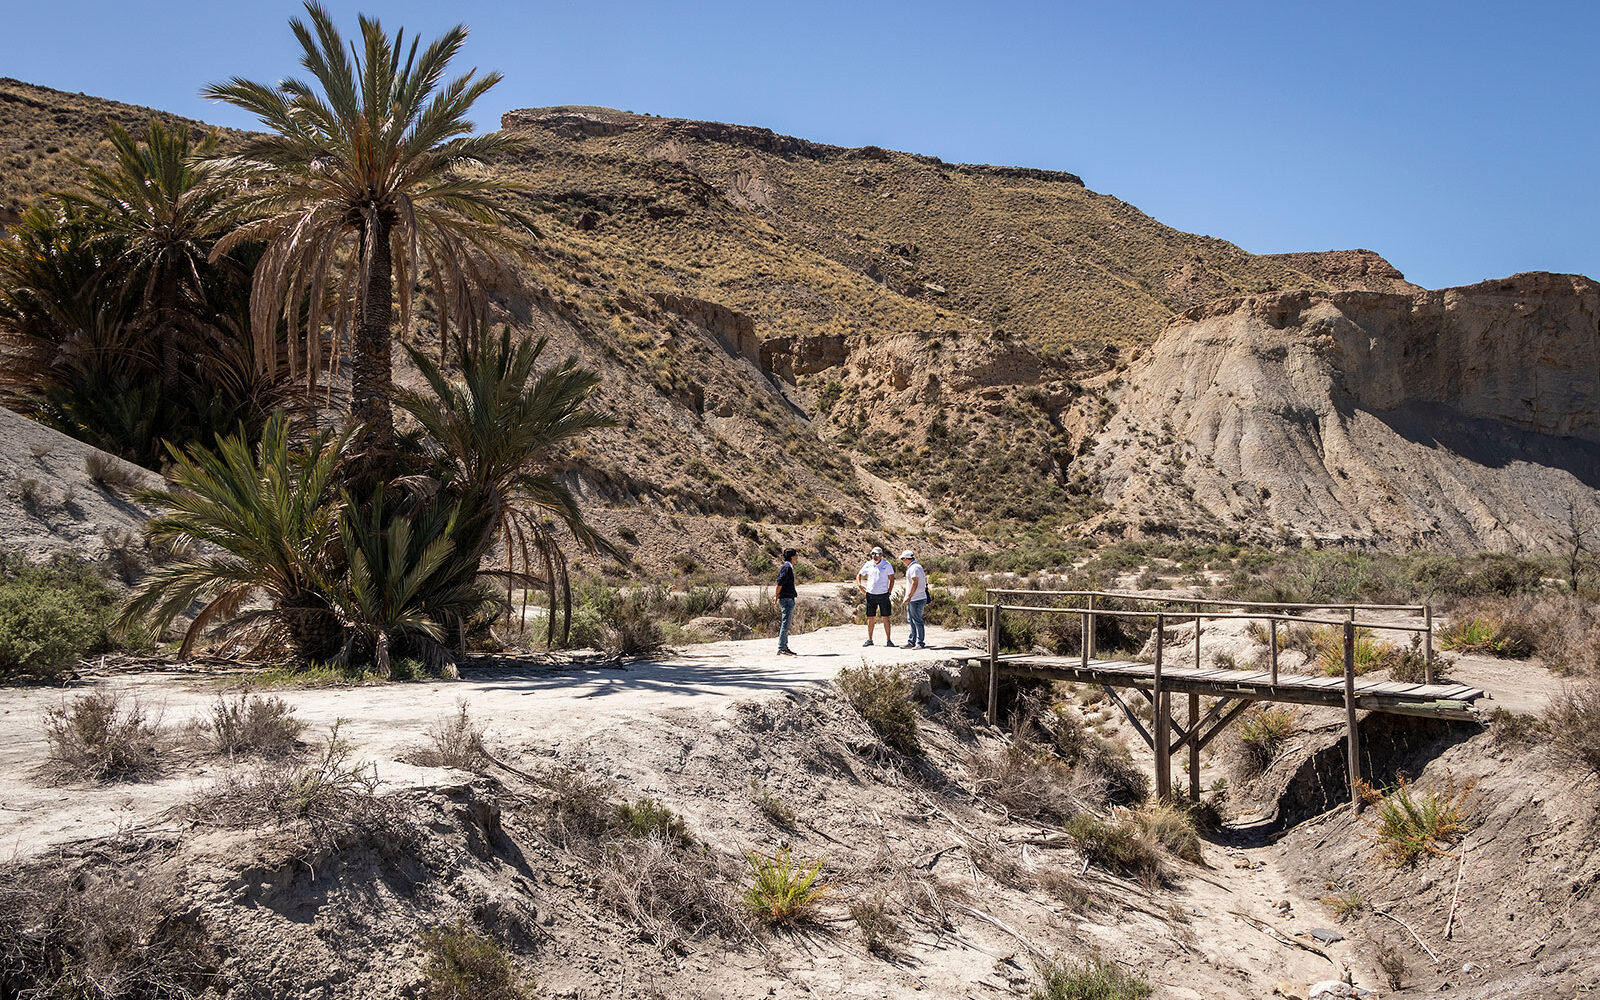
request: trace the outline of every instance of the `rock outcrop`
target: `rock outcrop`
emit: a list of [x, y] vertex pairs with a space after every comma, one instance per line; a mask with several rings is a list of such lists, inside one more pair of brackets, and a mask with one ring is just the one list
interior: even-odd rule
[[1179, 316], [1130, 372], [1094, 454], [1114, 516], [1136, 531], [1231, 534], [1259, 540], [1293, 538], [1320, 544], [1398, 543], [1453, 551], [1543, 549], [1555, 544], [1573, 514], [1600, 516], [1595, 487], [1600, 485], [1600, 286], [1584, 277], [1533, 273], [1467, 287], [1409, 294], [1370, 292], [1289, 292], [1219, 300]]

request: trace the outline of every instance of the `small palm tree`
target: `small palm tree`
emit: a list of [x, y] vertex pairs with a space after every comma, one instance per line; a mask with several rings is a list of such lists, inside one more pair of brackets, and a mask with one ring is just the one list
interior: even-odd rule
[[313, 379], [329, 357], [337, 360], [337, 339], [324, 346], [321, 328], [330, 320], [335, 331], [350, 331], [351, 414], [364, 426], [363, 445], [377, 453], [388, 452], [393, 443], [391, 352], [395, 282], [400, 281], [400, 325], [410, 325], [410, 291], [425, 265], [437, 303], [443, 346], [454, 323], [475, 334], [487, 317], [486, 266], [492, 256], [518, 249], [507, 229], [532, 231], [521, 215], [491, 199], [510, 186], [480, 173], [484, 160], [517, 147], [508, 134], [473, 135], [468, 110], [501, 76], [471, 72], [444, 83], [446, 69], [465, 41], [467, 29], [458, 25], [422, 49], [401, 31], [390, 37], [376, 19], [360, 18], [361, 41], [347, 46], [323, 5], [307, 2], [308, 21], [290, 21], [312, 80], [286, 79], [274, 87], [238, 78], [206, 88], [204, 94], [257, 115], [269, 131], [218, 162], [234, 189], [228, 212], [242, 224], [217, 244], [217, 254], [245, 241], [263, 241], [267, 248], [253, 280], [252, 323], [260, 331], [284, 321], [302, 332], [303, 357], [290, 342], [291, 365]]
[[[123, 631], [163, 630], [197, 602], [202, 605], [185, 635], [179, 655], [184, 657], [213, 622], [227, 632], [285, 633], [302, 658], [323, 658], [338, 652], [345, 632], [328, 599], [329, 579], [337, 570], [341, 510], [337, 477], [344, 466], [348, 435], [316, 434], [303, 449], [291, 448], [288, 419], [281, 411], [269, 418], [253, 453], [243, 433], [221, 438], [215, 452], [198, 445], [184, 451], [172, 449], [171, 487], [146, 493], [143, 498], [167, 510], [146, 525], [151, 540], [184, 546], [201, 542], [201, 554], [158, 567], [146, 576], [119, 613], [116, 626]], [[245, 611], [246, 603], [259, 596], [267, 601], [264, 610]]]
[[193, 143], [187, 124], [169, 129], [159, 118], [151, 117], [143, 141], [115, 122], [107, 124], [115, 160], [111, 169], [91, 167], [83, 190], [62, 195], [67, 204], [79, 207], [95, 229], [95, 241], [106, 248], [107, 269], [99, 283], [115, 285], [117, 292], [138, 302], [132, 325], [153, 335], [159, 351], [163, 381], [169, 386], [177, 384], [184, 336], [207, 326], [206, 286], [211, 268], [210, 258], [221, 225], [216, 212], [219, 191], [202, 183], [202, 158], [214, 152], [218, 141], [212, 133]]
[[499, 541], [508, 555], [503, 576], [509, 585], [536, 576], [549, 587], [548, 639], [555, 639], [556, 600], [562, 601], [564, 642], [571, 613], [565, 559], [555, 532], [557, 523], [588, 550], [617, 555], [611, 544], [585, 524], [575, 496], [545, 465], [557, 446], [591, 430], [616, 425], [612, 419], [588, 408], [587, 402], [599, 383], [599, 376], [571, 358], [536, 372], [547, 340], [513, 342], [510, 330], [502, 330], [499, 337], [487, 337], [477, 352], [466, 352], [461, 381], [449, 382], [436, 364], [415, 349], [407, 348], [432, 392], [401, 391], [395, 401], [416, 418], [433, 445], [438, 478], [469, 513], [459, 529], [463, 550], [480, 559]]

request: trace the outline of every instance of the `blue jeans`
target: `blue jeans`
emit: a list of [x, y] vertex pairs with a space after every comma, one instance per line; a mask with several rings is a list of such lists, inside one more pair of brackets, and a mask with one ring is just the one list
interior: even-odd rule
[[796, 598], [779, 598], [778, 602], [780, 610], [780, 624], [778, 640], [778, 648], [785, 651], [788, 647], [788, 636], [792, 622], [795, 603]]
[[923, 617], [923, 612], [927, 603], [926, 599], [907, 602], [906, 607], [907, 617], [911, 633], [908, 645], [925, 645], [926, 637], [926, 629]]

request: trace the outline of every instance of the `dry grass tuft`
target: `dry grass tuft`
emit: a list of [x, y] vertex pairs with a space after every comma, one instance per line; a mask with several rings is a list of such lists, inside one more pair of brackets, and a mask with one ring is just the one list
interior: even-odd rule
[[457, 710], [454, 714], [442, 717], [430, 726], [427, 733], [431, 746], [411, 753], [407, 756], [408, 762], [427, 767], [449, 767], [472, 772], [482, 771], [487, 765], [489, 758], [483, 742], [484, 730], [472, 722], [467, 699], [457, 699]]
[[1132, 877], [1148, 884], [1157, 884], [1165, 878], [1167, 869], [1159, 844], [1151, 833], [1133, 818], [1103, 819], [1089, 813], [1082, 813], [1072, 818], [1066, 825], [1066, 832], [1088, 861], [1114, 873]]
[[125, 701], [120, 692], [106, 690], [89, 693], [59, 707], [45, 710], [45, 731], [50, 750], [42, 775], [51, 782], [135, 780], [159, 773], [165, 749], [165, 738], [158, 719], [148, 719], [137, 698]]
[[871, 953], [892, 957], [898, 952], [898, 946], [908, 937], [882, 891], [873, 895], [857, 897], [849, 901], [848, 910], [861, 938], [863, 946]]
[[1032, 1000], [1147, 1000], [1154, 992], [1147, 980], [1137, 974], [1123, 970], [1121, 966], [1095, 957], [1074, 963], [1056, 962], [1037, 968], [1039, 980], [1031, 995]]

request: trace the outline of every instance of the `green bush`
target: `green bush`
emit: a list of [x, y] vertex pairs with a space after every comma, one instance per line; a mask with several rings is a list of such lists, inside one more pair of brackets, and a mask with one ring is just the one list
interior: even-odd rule
[[917, 725], [917, 713], [911, 702], [910, 682], [896, 668], [885, 666], [875, 666], [864, 663], [859, 667], [842, 669], [835, 680], [850, 703], [868, 724], [891, 748], [908, 755], [917, 755], [922, 752]]
[[49, 676], [75, 667], [84, 657], [111, 648], [106, 627], [118, 597], [100, 574], [81, 560], [59, 559], [39, 566], [29, 565], [17, 554], [8, 554], [0, 559], [0, 679], [20, 674]]
[[1449, 623], [1439, 633], [1439, 644], [1442, 649], [1461, 652], [1484, 653], [1504, 658], [1526, 658], [1534, 653], [1534, 638], [1525, 626], [1488, 616], [1463, 616]]
[[828, 890], [826, 885], [817, 883], [824, 861], [794, 860], [787, 847], [771, 857], [748, 853], [751, 882], [742, 897], [745, 904], [759, 919], [769, 924], [792, 923], [807, 917]]
[[1376, 818], [1368, 821], [1374, 831], [1372, 837], [1380, 846], [1380, 856], [1399, 864], [1409, 865], [1425, 854], [1442, 854], [1444, 845], [1459, 839], [1469, 827], [1466, 817], [1468, 802], [1475, 783], [1470, 781], [1458, 789], [1453, 779], [1448, 779], [1443, 787], [1431, 787], [1424, 791], [1417, 791], [1402, 777], [1395, 787], [1384, 793], [1369, 789], [1363, 794], [1367, 801], [1376, 806]]
[[422, 944], [426, 959], [423, 970], [426, 997], [430, 1000], [523, 1000], [531, 995], [530, 989], [499, 943], [473, 929], [463, 921], [451, 926], [429, 930], [422, 935]]
[[1151, 882], [1160, 880], [1166, 872], [1157, 841], [1136, 819], [1104, 820], [1090, 813], [1080, 813], [1066, 824], [1066, 833], [1089, 862], [1113, 872]]
[[1238, 768], [1242, 777], [1252, 777], [1261, 773], [1275, 760], [1285, 744], [1299, 732], [1298, 716], [1292, 708], [1285, 706], [1258, 706], [1247, 711], [1239, 721], [1236, 732], [1239, 755]]

